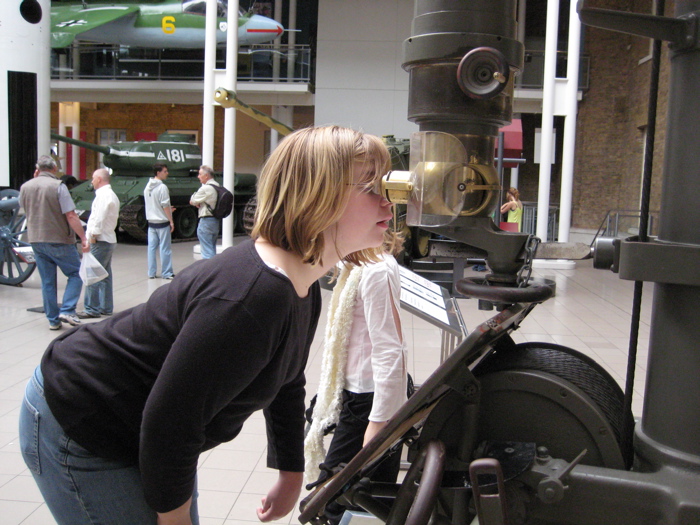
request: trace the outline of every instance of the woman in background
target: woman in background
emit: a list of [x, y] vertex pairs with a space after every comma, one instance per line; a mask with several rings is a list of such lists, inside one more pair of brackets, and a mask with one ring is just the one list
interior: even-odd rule
[[521, 201], [520, 201], [518, 189], [512, 187], [507, 190], [507, 202], [502, 205], [500, 211], [501, 214], [507, 214], [507, 218], [506, 222], [518, 224], [518, 232], [522, 231], [523, 206]]

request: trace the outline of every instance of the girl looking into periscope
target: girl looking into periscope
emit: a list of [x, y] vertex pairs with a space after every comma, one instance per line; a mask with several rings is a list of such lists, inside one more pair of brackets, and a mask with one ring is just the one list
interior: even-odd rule
[[196, 262], [153, 293], [147, 302], [98, 323], [84, 325], [59, 336], [49, 346], [27, 387], [20, 417], [22, 454], [59, 525], [110, 524], [198, 525], [196, 476], [199, 454], [236, 437], [252, 412], [264, 410], [268, 439], [267, 466], [279, 471], [277, 480], [256, 511], [261, 522], [280, 519], [293, 509], [301, 490], [304, 467], [304, 370], [322, 304], [317, 280], [342, 260], [358, 265], [372, 260], [376, 248], [380, 246], [392, 215], [390, 203], [373, 190], [390, 165], [389, 153], [379, 138], [338, 126], [303, 129], [288, 136], [271, 155], [260, 175], [253, 238], [211, 259]]

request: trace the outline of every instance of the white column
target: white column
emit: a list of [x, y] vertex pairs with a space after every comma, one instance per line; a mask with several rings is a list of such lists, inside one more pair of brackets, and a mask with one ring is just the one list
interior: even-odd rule
[[[272, 106], [272, 117], [277, 120], [287, 125], [288, 127], [293, 128], [293, 116], [294, 106]], [[270, 142], [270, 151], [273, 151], [279, 143], [284, 137], [279, 134], [275, 129], [271, 129]]]
[[543, 99], [539, 183], [536, 234], [543, 242], [547, 241], [548, 218], [551, 177], [551, 159], [554, 146], [553, 139], [553, 123], [556, 69], [559, 4], [558, 0], [548, 0], [547, 5], [547, 15], [545, 49], [544, 68]]
[[[238, 0], [233, 0], [228, 3], [228, 26], [227, 35], [225, 88], [236, 93], [238, 44], [238, 35], [236, 30], [238, 22], [238, 12], [239, 4]], [[223, 185], [234, 194], [235, 177], [236, 108], [231, 107], [224, 110], [224, 140], [223, 163]], [[234, 212], [223, 220], [222, 245], [224, 249], [233, 245], [234, 227]]]
[[519, 178], [519, 165], [514, 166], [516, 167], [511, 168], [510, 175], [510, 187], [518, 188]]
[[[216, 63], [216, 41], [217, 19], [217, 5], [216, 0], [206, 0], [205, 46], [204, 63], [203, 111], [202, 134], [202, 163], [214, 167], [214, 137], [215, 109], [213, 104], [214, 100], [214, 71]], [[238, 28], [237, 22], [231, 27]], [[232, 32], [237, 33], [236, 29]], [[237, 14], [237, 8], [235, 12]]]
[[[9, 187], [11, 182], [17, 183], [31, 177], [38, 156], [49, 154], [50, 138], [50, 0], [40, 0], [33, 2], [5, 1], [0, 2], [0, 102], [0, 187]], [[16, 138], [10, 143], [10, 109], [23, 102], [15, 97], [10, 100], [11, 93], [8, 84], [8, 75], [9, 71], [36, 74], [36, 110], [34, 115], [29, 115], [30, 108], [24, 107], [22, 118], [34, 119], [36, 124], [36, 137], [28, 137], [21, 142]], [[36, 138], [36, 151], [31, 151], [31, 159], [26, 159], [20, 162], [21, 166], [11, 166], [10, 160], [29, 143], [34, 144]], [[14, 168], [21, 169], [21, 173], [13, 172]]]
[[[40, 39], [36, 44], [39, 56], [35, 58], [37, 71], [37, 148], [39, 155], [50, 154], [51, 113], [50, 102], [50, 86], [51, 76], [50, 55], [51, 51], [50, 30], [50, 12], [51, 2], [47, 0], [38, 0], [43, 12], [42, 20], [39, 24]], [[8, 57], [3, 57], [4, 61]]]
[[571, 223], [576, 134], [577, 104], [579, 72], [581, 24], [576, 9], [575, 3], [571, 1], [569, 23], [569, 36], [567, 56], [567, 82], [565, 92], [565, 122], [563, 142], [562, 173], [558, 234], [558, 242], [568, 242]]

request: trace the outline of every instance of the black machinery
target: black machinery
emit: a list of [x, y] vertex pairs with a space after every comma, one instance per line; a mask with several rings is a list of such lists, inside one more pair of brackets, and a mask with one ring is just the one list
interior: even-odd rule
[[[523, 47], [516, 37], [516, 0], [417, 0], [412, 35], [404, 44], [404, 67], [410, 74], [409, 119], [419, 124], [421, 130], [412, 137], [410, 171], [388, 173], [381, 189], [392, 202], [406, 202], [409, 223], [463, 243], [486, 256], [491, 272], [484, 281], [462, 280], [456, 285], [459, 292], [496, 306], [499, 313], [475, 329], [396, 414], [389, 424], [346, 466], [302, 501], [300, 523], [321, 524], [324, 505], [333, 498], [361, 507], [388, 524], [469, 524], [536, 524], [697, 525], [700, 521], [700, 349], [700, 277], [697, 271], [700, 242], [700, 209], [682, 204], [700, 190], [700, 180], [695, 174], [700, 164], [700, 102], [693, 88], [700, 85], [700, 53], [697, 28], [700, 0], [676, 0], [676, 18], [591, 9], [579, 2], [579, 12], [583, 23], [671, 42], [671, 82], [659, 237], [653, 241], [633, 239], [603, 245], [596, 256], [596, 266], [612, 268], [627, 280], [655, 282], [647, 380], [641, 421], [627, 429], [631, 414], [619, 386], [598, 364], [574, 350], [546, 343], [515, 344], [509, 335], [532, 309], [553, 294], [549, 286], [528, 280], [531, 258], [550, 249], [526, 234], [500, 232], [490, 218], [500, 191], [492, 162], [497, 129], [510, 121], [514, 74], [522, 67]], [[388, 448], [408, 444], [411, 466], [401, 485], [373, 483], [366, 477]]]
[[34, 255], [30, 244], [22, 239], [26, 231], [26, 218], [20, 207], [19, 200], [19, 191], [12, 189], [0, 190], [0, 284], [19, 286], [32, 274], [36, 266]]

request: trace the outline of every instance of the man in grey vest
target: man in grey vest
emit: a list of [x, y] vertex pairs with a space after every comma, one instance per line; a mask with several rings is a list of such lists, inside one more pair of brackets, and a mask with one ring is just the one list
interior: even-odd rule
[[[80, 238], [83, 252], [88, 252], [90, 247], [80, 220], [75, 212], [75, 206], [67, 188], [57, 177], [58, 169], [55, 161], [49, 156], [44, 155], [38, 158], [34, 178], [24, 183], [20, 189], [20, 203], [27, 216], [27, 235], [33, 249], [41, 282], [44, 311], [51, 330], [59, 330], [64, 322], [74, 326], [80, 324], [80, 320], [75, 314], [83, 283], [79, 275], [80, 259], [76, 246], [75, 233]], [[68, 279], [60, 308], [57, 301], [57, 267]]]

